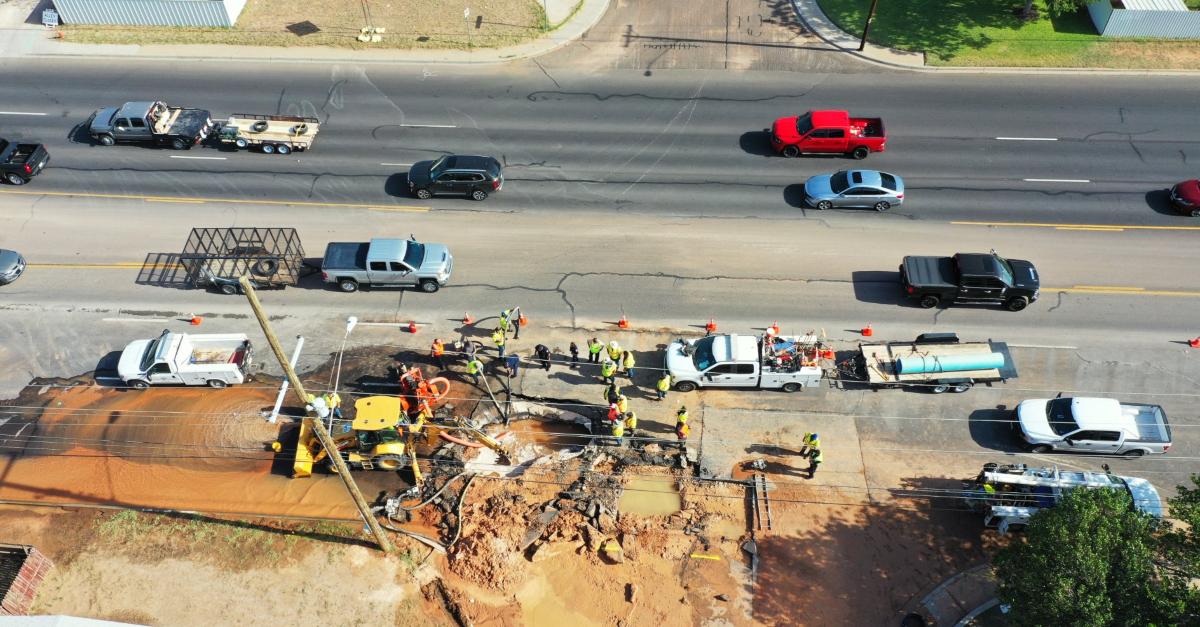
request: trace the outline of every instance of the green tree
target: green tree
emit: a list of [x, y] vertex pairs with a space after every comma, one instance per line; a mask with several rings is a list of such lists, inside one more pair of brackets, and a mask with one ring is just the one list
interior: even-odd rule
[[1092, 0], [1045, 0], [1048, 11], [1052, 16], [1056, 17], [1073, 13], [1087, 6]]
[[1136, 626], [1180, 624], [1187, 612], [1189, 593], [1186, 576], [1161, 567], [1164, 544], [1160, 539], [1168, 532], [1161, 520], [1133, 510], [1131, 498], [1125, 491], [1099, 489], [1070, 491], [1055, 507], [1039, 511], [1031, 520], [1025, 535], [1000, 551], [995, 560], [1000, 600], [1011, 607], [1010, 618], [1018, 625], [1102, 626], [1107, 625]]

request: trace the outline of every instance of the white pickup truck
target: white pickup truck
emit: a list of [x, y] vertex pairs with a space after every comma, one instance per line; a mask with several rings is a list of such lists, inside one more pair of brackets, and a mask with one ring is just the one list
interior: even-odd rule
[[818, 385], [823, 375], [823, 369], [820, 365], [822, 346], [813, 335], [799, 336], [759, 336], [728, 334], [719, 334], [692, 340], [678, 339], [667, 347], [665, 365], [675, 383], [675, 390], [689, 392], [701, 387], [728, 387], [770, 389], [781, 389], [787, 393]]
[[1062, 397], [1053, 399], [1034, 399], [1022, 401], [1015, 411], [1016, 424], [1021, 436], [1033, 453], [1045, 453], [1055, 450], [1135, 456], [1166, 453], [1172, 443], [1171, 432], [1165, 412], [1158, 405], [1121, 403], [1115, 399], [1103, 398]]
[[244, 382], [253, 357], [251, 343], [244, 334], [218, 334], [196, 335], [173, 333], [165, 329], [158, 338], [132, 341], [121, 353], [117, 367], [119, 378], [134, 389], [145, 389], [152, 385], [172, 384], [195, 385], [207, 385], [216, 389]]

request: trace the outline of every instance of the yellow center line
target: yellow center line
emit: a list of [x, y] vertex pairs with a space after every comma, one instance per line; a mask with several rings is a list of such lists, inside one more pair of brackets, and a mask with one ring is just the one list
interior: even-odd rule
[[1121, 232], [1125, 230], [1124, 228], [1096, 227], [1067, 227], [1055, 227], [1056, 230], [1088, 231], [1098, 231], [1117, 232]]
[[950, 221], [951, 225], [1012, 227], [1052, 228], [1066, 230], [1099, 230], [1103, 231], [1114, 230], [1155, 230], [1178, 231], [1200, 231], [1200, 226], [1168, 226], [1081, 224], [1023, 222], [996, 222], [974, 221]]
[[1200, 297], [1200, 291], [1164, 290], [1153, 290], [1137, 287], [1113, 286], [1094, 286], [1079, 285], [1071, 287], [1042, 287], [1044, 292], [1055, 292], [1089, 294], [1113, 294], [1147, 296]]
[[1, 189], [0, 193], [18, 195], [57, 197], [76, 197], [121, 200], [140, 200], [148, 202], [187, 203], [220, 203], [254, 205], [329, 207], [406, 212], [429, 212], [429, 207], [411, 206], [305, 201], [257, 200], [243, 199], [157, 196], [126, 194], [113, 194], [78, 192], [61, 192]]

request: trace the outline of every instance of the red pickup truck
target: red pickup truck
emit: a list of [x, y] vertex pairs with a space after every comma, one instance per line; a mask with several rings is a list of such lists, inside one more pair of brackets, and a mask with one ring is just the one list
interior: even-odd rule
[[845, 111], [826, 110], [822, 111], [811, 111], [800, 116], [787, 117], [776, 120], [772, 129], [771, 142], [775, 150], [787, 157], [795, 157], [805, 153], [839, 153], [849, 155], [857, 159], [863, 159], [871, 152], [885, 151], [886, 137], [882, 118], [864, 118], [852, 117]]

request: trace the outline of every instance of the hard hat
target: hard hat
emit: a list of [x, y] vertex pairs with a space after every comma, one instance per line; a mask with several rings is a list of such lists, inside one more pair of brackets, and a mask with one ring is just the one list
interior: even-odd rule
[[614, 340], [609, 342], [609, 346], [612, 348], [619, 348], [619, 345], [617, 341]]
[[812, 440], [816, 440], [820, 438], [819, 437], [818, 433], [814, 432], [815, 433], [811, 433], [811, 438]]

